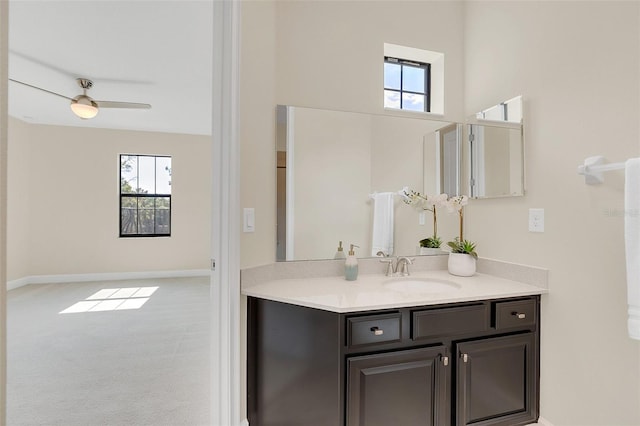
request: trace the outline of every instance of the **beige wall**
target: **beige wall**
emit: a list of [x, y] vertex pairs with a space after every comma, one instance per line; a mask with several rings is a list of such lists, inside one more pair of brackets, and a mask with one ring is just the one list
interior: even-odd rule
[[[604, 186], [587, 186], [575, 170], [585, 157], [599, 154], [614, 162], [639, 155], [639, 2], [484, 2], [467, 3], [465, 48], [466, 54], [465, 105], [469, 114], [519, 94], [525, 97], [525, 144], [527, 193], [523, 198], [471, 201], [467, 210], [466, 236], [478, 242], [478, 251], [482, 256], [550, 268], [550, 293], [542, 302], [541, 414], [555, 425], [640, 425], [640, 343], [629, 339], [626, 332], [626, 296], [623, 233], [623, 172], [608, 172]], [[528, 208], [545, 208], [545, 233], [528, 233]]]
[[276, 249], [276, 169], [275, 137], [276, 107], [277, 101], [275, 96], [276, 80], [276, 24], [275, 3], [270, 1], [243, 1], [241, 11], [241, 27], [239, 124], [241, 184], [240, 199], [241, 207], [255, 207], [255, 233], [241, 233], [241, 268], [266, 264], [274, 262]]
[[[9, 280], [38, 275], [44, 275], [203, 269], [207, 268], [210, 255], [210, 175], [210, 137], [202, 136], [35, 125], [11, 119], [9, 148], [11, 153], [9, 189], [11, 203], [9, 209]], [[119, 157], [120, 153], [172, 155], [172, 236], [168, 238], [119, 238]]]
[[[639, 155], [639, 4], [635, 2], [397, 2], [246, 2], [242, 3], [241, 152], [243, 206], [256, 206], [256, 233], [242, 235], [242, 267], [271, 263], [275, 257], [275, 157], [274, 148], [275, 104], [283, 104], [365, 112], [381, 112], [382, 44], [386, 42], [445, 52], [447, 56], [445, 110], [447, 119], [453, 121], [521, 93], [525, 97], [526, 193], [525, 197], [472, 201], [467, 209], [465, 238], [477, 241], [481, 256], [550, 268], [551, 291], [542, 304], [542, 414], [555, 425], [640, 425], [640, 346], [626, 336], [626, 298], [623, 241], [623, 179], [620, 172], [608, 172], [604, 186], [588, 187], [575, 169], [587, 155], [603, 154], [612, 162]], [[527, 232], [528, 208], [545, 208], [545, 234]], [[400, 15], [407, 20], [387, 18]]]
[[462, 6], [461, 2], [365, 1], [281, 1], [276, 3], [277, 13], [277, 103], [318, 108], [383, 113], [383, 95], [382, 91], [384, 42], [421, 49], [443, 52], [445, 56], [445, 90], [447, 94], [444, 110], [446, 118], [455, 121], [461, 119], [463, 90], [462, 83]]

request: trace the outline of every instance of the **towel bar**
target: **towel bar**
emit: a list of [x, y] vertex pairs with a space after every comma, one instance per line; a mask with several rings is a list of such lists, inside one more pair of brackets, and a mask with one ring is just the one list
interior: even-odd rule
[[604, 156], [593, 156], [585, 159], [583, 165], [578, 166], [577, 173], [585, 176], [585, 183], [589, 185], [602, 184], [604, 181], [603, 171], [620, 170], [625, 168], [625, 162], [604, 164]]

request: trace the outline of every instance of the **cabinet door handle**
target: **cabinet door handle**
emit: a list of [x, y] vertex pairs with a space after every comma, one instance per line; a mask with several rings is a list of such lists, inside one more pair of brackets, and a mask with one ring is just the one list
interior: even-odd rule
[[461, 353], [461, 358], [464, 363], [467, 363], [468, 361], [468, 354], [464, 353], [462, 355]]
[[513, 312], [512, 311], [512, 315], [517, 317], [519, 319], [524, 319], [526, 318], [526, 314], [525, 313]]
[[443, 364], [444, 366], [448, 366], [449, 364], [449, 357], [447, 356], [443, 356], [442, 358]]
[[377, 327], [372, 327], [370, 330], [372, 331], [374, 335], [379, 336], [384, 334], [384, 330], [380, 329]]

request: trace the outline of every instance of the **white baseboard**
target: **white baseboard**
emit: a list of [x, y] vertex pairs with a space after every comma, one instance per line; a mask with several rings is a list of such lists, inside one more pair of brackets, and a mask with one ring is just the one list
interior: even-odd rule
[[192, 270], [145, 271], [134, 272], [100, 273], [78, 274], [42, 275], [29, 276], [13, 280], [7, 282], [7, 290], [12, 290], [30, 284], [48, 284], [78, 282], [109, 281], [139, 279], [166, 278], [195, 277], [208, 276], [211, 272], [206, 269], [194, 269]]
[[24, 286], [29, 284], [29, 277], [24, 277], [14, 280], [8, 281], [7, 284], [7, 291]]

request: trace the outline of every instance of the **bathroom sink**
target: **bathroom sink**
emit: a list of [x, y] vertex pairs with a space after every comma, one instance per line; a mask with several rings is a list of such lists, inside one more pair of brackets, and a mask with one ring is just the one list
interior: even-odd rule
[[410, 277], [405, 277], [391, 278], [383, 283], [383, 287], [400, 292], [419, 293], [441, 293], [460, 290], [460, 285], [450, 281], [426, 278], [416, 278], [408, 276]]

